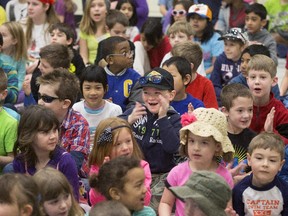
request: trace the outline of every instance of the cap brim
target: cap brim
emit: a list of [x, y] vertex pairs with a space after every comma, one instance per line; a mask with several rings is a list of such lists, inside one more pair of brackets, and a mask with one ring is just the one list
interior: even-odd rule
[[196, 14], [202, 18], [206, 19], [204, 18], [206, 18], [210, 20], [211, 19], [207, 16], [203, 14], [200, 14], [196, 12], [191, 12], [186, 14], [188, 15], [186, 16], [192, 16], [190, 15]]
[[142, 85], [141, 84], [141, 88], [148, 87], [152, 87], [157, 89], [166, 90], [174, 90], [172, 89], [171, 88], [171, 87], [161, 85], [157, 84], [159, 85], [151, 83], [147, 83]]

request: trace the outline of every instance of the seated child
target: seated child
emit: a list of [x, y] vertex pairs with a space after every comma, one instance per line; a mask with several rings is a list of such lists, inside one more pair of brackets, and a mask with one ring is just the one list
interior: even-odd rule
[[[247, 80], [247, 70], [248, 64], [252, 57], [257, 54], [262, 54], [267, 56], [270, 57], [270, 53], [267, 47], [263, 45], [259, 44], [253, 44], [248, 46], [243, 50], [243, 51], [241, 55], [240, 71], [241, 73], [237, 76], [231, 79], [228, 83], [240, 83], [248, 87]], [[277, 83], [274, 87], [273, 85], [271, 91], [273, 93], [275, 98], [278, 99], [280, 99], [279, 92], [279, 87]]]
[[173, 48], [171, 52], [173, 56], [179, 56], [187, 59], [191, 64], [191, 80], [190, 84], [186, 87], [186, 92], [191, 94], [194, 97], [202, 101], [203, 101], [204, 104], [206, 108], [213, 108], [218, 109], [218, 106], [215, 91], [212, 82], [207, 78], [199, 74], [198, 75], [197, 69], [201, 63], [201, 58], [199, 58], [199, 56], [203, 57], [203, 53], [199, 44], [189, 41], [185, 42], [184, 42], [176, 44]]
[[[55, 114], [60, 124], [60, 131], [59, 135], [60, 139], [60, 145], [71, 154], [76, 163], [78, 171], [80, 175], [85, 177], [89, 170], [86, 166], [86, 160], [88, 159], [89, 149], [89, 140], [90, 136], [89, 129], [89, 125], [86, 119], [78, 112], [73, 110], [72, 107], [76, 100], [79, 90], [79, 85], [77, 77], [73, 74], [70, 73], [67, 69], [59, 68], [47, 74], [41, 76], [36, 80], [39, 85], [38, 104], [42, 105], [52, 110]], [[81, 169], [82, 165], [84, 170]]]
[[165, 187], [159, 207], [159, 216], [171, 215], [173, 206], [176, 202], [175, 216], [179, 216], [184, 215], [184, 203], [175, 197], [173, 193], [168, 188], [172, 186], [183, 186], [189, 177], [194, 171], [205, 170], [214, 172], [222, 176], [232, 189], [233, 187], [233, 180], [229, 171], [221, 164], [217, 161], [217, 157], [223, 157], [225, 162], [230, 162], [234, 153], [234, 149], [227, 135], [227, 124], [225, 115], [221, 112], [213, 108], [197, 108], [193, 113], [194, 121], [189, 121], [190, 124], [183, 127], [180, 131], [180, 140], [181, 146], [179, 151], [184, 156], [188, 157], [188, 160], [179, 164], [170, 171], [165, 182]]
[[6, 75], [2, 68], [0, 68], [0, 120], [1, 124], [0, 131], [0, 175], [2, 171], [2, 168], [13, 161], [13, 149], [17, 136], [17, 120], [12, 116], [4, 109], [3, 104], [8, 92], [7, 87], [8, 80]]
[[272, 133], [263, 132], [252, 139], [251, 143], [249, 144], [247, 158], [253, 173], [246, 177], [234, 187], [232, 195], [233, 207], [236, 211], [238, 215], [284, 215], [288, 215], [288, 183], [281, 179], [277, 174], [284, 163], [284, 144], [279, 135]]
[[234, 77], [238, 76], [240, 73], [240, 65], [241, 59], [240, 59], [242, 51], [244, 50], [245, 46], [248, 41], [247, 36], [243, 33], [241, 29], [237, 28], [232, 28], [226, 32], [223, 36], [218, 39], [220, 40], [224, 40], [224, 52], [218, 56], [214, 64], [214, 67], [210, 79], [212, 82], [215, 89], [217, 99], [219, 108], [221, 104], [220, 97], [221, 89]]
[[105, 196], [106, 200], [115, 200], [120, 202], [129, 209], [133, 216], [141, 215], [150, 216], [156, 216], [155, 212], [149, 206], [144, 206], [144, 202], [145, 196], [147, 189], [144, 183], [145, 181], [145, 174], [143, 169], [140, 164], [140, 160], [133, 158], [135, 157], [127, 158], [126, 156], [122, 156], [114, 159], [103, 164], [99, 170], [98, 175], [94, 175], [90, 176], [90, 186], [98, 191]]
[[128, 98], [130, 95], [131, 90], [137, 81], [140, 76], [136, 71], [131, 68], [133, 64], [133, 51], [131, 51], [130, 46], [128, 40], [122, 37], [116, 36], [112, 36], [102, 41], [103, 47], [102, 51], [102, 55], [108, 64], [104, 69], [105, 69], [107, 75], [108, 83], [108, 90], [104, 96], [105, 99], [109, 99], [114, 103], [120, 106], [124, 112], [128, 103]]
[[252, 93], [253, 97], [253, 115], [251, 123], [249, 128], [258, 133], [262, 131], [272, 132], [280, 134], [285, 144], [288, 144], [288, 135], [287, 131], [288, 119], [288, 111], [282, 103], [282, 102], [274, 98], [273, 93], [271, 93], [271, 87], [276, 85], [277, 81], [276, 72], [276, 66], [273, 60], [267, 56], [258, 54], [253, 56], [248, 65], [248, 72], [247, 81], [249, 88]]
[[171, 57], [170, 59], [166, 60], [163, 64], [163, 69], [167, 70], [173, 76], [174, 82], [174, 88], [176, 92], [176, 94], [173, 100], [170, 105], [181, 115], [188, 111], [188, 104], [192, 104], [193, 108], [196, 109], [199, 107], [204, 107], [204, 103], [200, 100], [195, 98], [188, 93], [186, 93], [186, 87], [191, 81], [191, 65], [187, 59], [180, 57]]
[[[149, 165], [146, 161], [142, 160], [143, 156], [141, 151], [133, 135], [132, 129], [127, 121], [123, 119], [116, 117], [112, 117], [101, 121], [98, 126], [95, 135], [94, 144], [89, 159], [90, 174], [98, 174], [99, 169], [102, 165], [108, 161], [120, 156], [124, 156], [128, 158], [132, 156], [136, 158], [141, 160], [139, 165], [144, 169], [145, 175], [145, 181], [146, 193], [144, 201], [144, 205], [149, 205], [151, 197], [150, 185], [151, 183], [151, 174], [150, 170]], [[91, 189], [89, 193], [90, 197], [90, 201], [92, 205], [94, 205], [99, 202], [106, 199], [97, 191]]]
[[93, 65], [87, 67], [83, 70], [80, 82], [80, 86], [82, 94], [84, 99], [79, 102], [75, 103], [72, 108], [76, 111], [80, 112], [84, 118], [88, 121], [90, 133], [90, 150], [92, 150], [93, 146], [95, 131], [100, 121], [107, 118], [117, 116], [122, 114], [122, 110], [120, 106], [108, 101], [108, 100], [103, 99], [104, 94], [107, 92], [108, 86], [106, 73], [102, 67]]

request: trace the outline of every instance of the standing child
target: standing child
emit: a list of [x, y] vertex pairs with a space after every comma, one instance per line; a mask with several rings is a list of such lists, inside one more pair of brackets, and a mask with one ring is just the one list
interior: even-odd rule
[[284, 158], [284, 143], [277, 134], [264, 132], [253, 138], [250, 144], [249, 143], [247, 158], [253, 173], [246, 177], [233, 188], [232, 201], [233, 199], [233, 207], [236, 211], [238, 215], [284, 215], [282, 216], [288, 215], [288, 184], [277, 175], [277, 174], [281, 169], [285, 161]]
[[18, 86], [19, 92], [22, 88], [22, 86], [26, 73], [27, 48], [25, 36], [24, 32], [20, 24], [16, 22], [6, 22], [0, 26], [0, 33], [2, 34], [3, 40], [3, 45], [1, 49], [0, 58], [1, 58], [3, 62], [10, 64], [14, 66], [17, 72], [18, 80]]
[[220, 98], [221, 89], [234, 77], [238, 76], [240, 74], [240, 70], [241, 54], [245, 47], [248, 40], [247, 36], [243, 33], [241, 29], [237, 28], [232, 28], [226, 32], [223, 36], [218, 39], [220, 40], [224, 40], [224, 52], [219, 56], [217, 58], [214, 64], [214, 67], [210, 78], [214, 86], [219, 107], [221, 107], [221, 103]]
[[188, 160], [174, 167], [169, 173], [166, 180], [166, 186], [159, 207], [159, 215], [170, 215], [172, 211], [173, 206], [176, 200], [176, 208], [175, 215], [178, 216], [184, 215], [184, 203], [175, 197], [172, 192], [168, 188], [171, 186], [183, 186], [191, 174], [196, 171], [205, 170], [215, 172], [224, 178], [231, 188], [233, 187], [233, 180], [229, 171], [222, 165], [217, 162], [217, 157], [223, 156], [224, 161], [229, 162], [231, 161], [234, 149], [227, 135], [227, 122], [224, 114], [213, 108], [205, 109], [207, 108], [199, 108], [193, 111], [195, 121], [184, 127], [180, 131], [180, 138], [181, 142], [180, 153], [184, 156], [188, 157]]
[[50, 43], [50, 39], [48, 30], [49, 26], [59, 21], [56, 15], [53, 4], [55, 0], [27, 0], [28, 4], [28, 17], [19, 21], [23, 26], [25, 32], [28, 49], [29, 60], [33, 62], [39, 58], [39, 54], [40, 48]]
[[[140, 160], [141, 160], [140, 165], [144, 169], [145, 175], [145, 181], [146, 193], [144, 201], [144, 205], [149, 205], [151, 196], [150, 188], [151, 180], [151, 174], [150, 170], [149, 165], [146, 161], [142, 160], [142, 153], [133, 135], [132, 129], [127, 121], [120, 118], [115, 117], [111, 117], [101, 121], [97, 128], [94, 141], [94, 145], [89, 158], [90, 174], [98, 174], [100, 167], [108, 161], [120, 156], [124, 156], [128, 159], [132, 156]], [[92, 205], [104, 200], [104, 198], [99, 192], [94, 190], [90, 190], [90, 200]]]
[[101, 120], [111, 117], [117, 116], [122, 114], [122, 110], [120, 106], [108, 101], [108, 100], [103, 99], [105, 93], [107, 92], [108, 86], [107, 78], [105, 70], [101, 66], [91, 65], [86, 67], [83, 71], [80, 81], [80, 86], [82, 94], [84, 99], [79, 102], [75, 103], [72, 108], [76, 111], [80, 112], [84, 118], [88, 121], [90, 133], [90, 150], [92, 150], [93, 146], [95, 131], [97, 127]]
[[59, 122], [53, 112], [43, 106], [35, 105], [27, 108], [23, 113], [20, 120], [18, 128], [17, 140], [13, 150], [15, 158], [13, 162], [13, 166], [14, 172], [30, 175], [34, 175], [39, 170], [45, 167], [50, 166], [62, 172], [66, 176], [74, 190], [74, 196], [78, 201], [79, 195], [79, 184], [76, 165], [71, 155], [58, 145], [59, 141], [58, 133], [59, 127]]
[[9, 216], [13, 215], [22, 216], [37, 216], [41, 215], [40, 212], [38, 202], [38, 196], [39, 194], [37, 185], [31, 176], [24, 175], [20, 174], [11, 173], [5, 174], [0, 176], [0, 212], [1, 216]]
[[202, 101], [198, 99], [195, 98], [188, 93], [186, 93], [186, 87], [191, 81], [191, 65], [187, 59], [180, 57], [172, 57], [163, 63], [163, 69], [167, 70], [173, 76], [174, 82], [174, 88], [176, 92], [176, 94], [172, 102], [171, 101], [171, 106], [181, 115], [188, 111], [188, 105], [191, 104], [195, 110], [199, 107], [204, 107], [204, 105]]
[[116, 200], [122, 203], [129, 209], [133, 216], [141, 215], [150, 216], [156, 216], [155, 212], [149, 207], [144, 205], [145, 201], [145, 196], [147, 189], [145, 184], [145, 180], [146, 176], [144, 171], [140, 164], [139, 160], [133, 157], [129, 158], [122, 156], [114, 159], [103, 164], [100, 169], [98, 175], [92, 175], [90, 178], [90, 186], [98, 191], [105, 196], [106, 199], [111, 200]]
[[73, 195], [73, 190], [70, 184], [65, 175], [55, 169], [49, 167], [45, 167], [37, 172], [33, 177], [39, 189], [39, 195], [38, 205], [39, 205], [43, 215], [52, 216], [64, 215], [67, 216], [84, 216], [84, 211], [80, 207], [78, 203], [75, 199]]
[[115, 8], [124, 14], [125, 14], [129, 21], [129, 25], [126, 30], [126, 36], [130, 41], [134, 41], [134, 39], [139, 33], [139, 31], [136, 25], [138, 20], [136, 11], [136, 7], [133, 0], [119, 0]]
[[203, 51], [204, 65], [206, 76], [210, 76], [210, 74], [213, 70], [213, 66], [216, 59], [223, 51], [224, 47], [222, 42], [217, 40], [220, 36], [220, 34], [216, 33], [214, 30], [212, 22], [212, 12], [208, 6], [204, 4], [195, 4], [190, 7], [188, 12], [187, 19], [190, 23], [192, 27], [195, 32], [194, 41], [200, 42], [200, 45]]
[[88, 0], [79, 26], [80, 30], [80, 39], [79, 43], [80, 49], [80, 53], [82, 57], [85, 64], [92, 64], [96, 58], [97, 54], [98, 43], [105, 38], [110, 37], [106, 30], [105, 25], [105, 19], [108, 12], [110, 8], [110, 0]]
[[133, 64], [133, 57], [134, 53], [131, 49], [130, 45], [127, 39], [118, 36], [114, 36], [106, 39], [102, 42], [103, 47], [102, 51], [102, 55], [108, 65], [104, 68], [106, 72], [108, 81], [108, 90], [103, 98], [107, 99], [111, 99], [113, 103], [117, 104], [117, 105], [121, 106], [122, 110], [126, 110], [126, 106], [128, 103], [128, 99], [130, 95], [132, 89], [135, 84], [138, 80], [140, 76], [135, 70], [131, 68]]
[[261, 131], [272, 132], [280, 134], [285, 144], [288, 144], [288, 136], [287, 132], [288, 118], [288, 111], [282, 103], [282, 102], [274, 98], [273, 93], [271, 93], [271, 87], [276, 85], [278, 79], [276, 75], [277, 68], [273, 60], [265, 55], [254, 55], [250, 61], [248, 67], [248, 72], [247, 81], [249, 88], [252, 93], [253, 97], [253, 117], [251, 123], [250, 128], [257, 133], [260, 133]]

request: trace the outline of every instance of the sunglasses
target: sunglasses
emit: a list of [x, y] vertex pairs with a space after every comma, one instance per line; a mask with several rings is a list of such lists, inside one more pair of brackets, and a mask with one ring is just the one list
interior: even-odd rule
[[179, 15], [186, 15], [187, 12], [184, 10], [172, 10], [171, 14], [174, 16]]
[[54, 97], [45, 95], [40, 95], [42, 94], [38, 93], [38, 100], [42, 99], [45, 103], [50, 103], [57, 99], [60, 99], [58, 97]]
[[163, 77], [164, 76], [158, 75], [155, 75], [151, 76], [147, 76], [139, 78], [139, 82], [142, 86], [143, 85], [147, 83], [150, 82], [154, 84], [158, 84], [162, 81]]

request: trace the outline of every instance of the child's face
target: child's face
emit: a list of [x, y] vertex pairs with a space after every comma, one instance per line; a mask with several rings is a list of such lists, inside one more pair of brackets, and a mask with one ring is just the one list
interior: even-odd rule
[[65, 33], [58, 30], [59, 29], [55, 29], [50, 33], [51, 43], [57, 43], [68, 46], [72, 44], [73, 39], [71, 37], [68, 41], [66, 34]]
[[253, 114], [253, 100], [252, 98], [244, 97], [238, 97], [233, 100], [233, 101], [229, 111], [225, 109], [223, 111], [227, 118], [229, 131], [234, 131], [235, 133], [239, 133], [243, 131], [244, 129], [249, 127], [250, 125]]
[[246, 14], [245, 21], [245, 26], [246, 28], [249, 33], [255, 33], [261, 30], [261, 28], [265, 26], [266, 21], [265, 20], [261, 20], [260, 16], [256, 15], [254, 12], [250, 12], [252, 13]]
[[182, 95], [186, 95], [185, 89], [185, 85], [187, 85], [190, 81], [190, 79], [187, 79], [187, 77], [183, 79], [176, 66], [174, 65], [165, 66], [167, 65], [163, 66], [163, 69], [167, 70], [173, 77], [174, 81], [174, 89], [176, 92], [176, 96], [181, 94]]
[[42, 76], [43, 75], [50, 73], [54, 71], [54, 67], [51, 66], [46, 59], [42, 58], [40, 59], [40, 63], [38, 67], [41, 72]]
[[32, 18], [33, 19], [38, 19], [38, 18], [43, 16], [49, 8], [49, 4], [44, 4], [39, 0], [27, 0], [28, 5], [27, 9], [28, 17]]
[[0, 215], [3, 216], [22, 216], [23, 214], [19, 212], [21, 211], [18, 206], [17, 203], [10, 204], [6, 203], [0, 203]]
[[116, 23], [110, 30], [110, 35], [113, 36], [118, 36], [126, 38], [126, 27], [123, 25], [119, 23]]
[[[109, 66], [110, 68], [112, 67], [114, 68], [119, 72], [126, 68], [132, 67], [133, 65], [133, 54], [131, 51], [130, 46], [128, 41], [125, 41], [121, 42], [115, 46], [115, 49], [113, 54], [108, 57], [113, 59], [109, 62]], [[112, 69], [111, 71], [113, 72]], [[112, 65], [111, 63], [112, 61]]]
[[123, 3], [121, 6], [120, 11], [124, 14], [125, 14], [128, 19], [129, 21], [130, 19], [133, 15], [133, 6], [129, 3]]
[[251, 58], [250, 54], [248, 53], [244, 53], [241, 58], [240, 70], [243, 76], [246, 77], [247, 77], [248, 73], [247, 68], [248, 70], [248, 63], [250, 62]]
[[207, 19], [205, 18], [203, 18], [196, 14], [193, 14], [190, 18], [190, 20], [189, 21], [192, 27], [196, 34], [202, 34], [204, 30], [206, 27], [207, 23]]
[[151, 50], [154, 46], [148, 43], [144, 34], [142, 32], [140, 35], [140, 39], [143, 46], [146, 51], [147, 51]]
[[178, 21], [185, 21], [186, 19], [186, 11], [183, 5], [182, 4], [179, 4], [175, 5], [173, 12], [174, 11], [175, 11], [175, 15], [174, 13], [172, 14], [175, 22]]
[[72, 205], [72, 199], [70, 194], [62, 193], [56, 198], [51, 200], [45, 201], [44, 201], [43, 205], [46, 215], [53, 216], [57, 216], [59, 215], [64, 216], [68, 216]]
[[6, 26], [2, 25], [0, 27], [0, 34], [1, 32], [3, 39], [3, 43], [2, 50], [5, 54], [5, 51], [9, 51], [11, 48], [11, 46], [14, 46], [17, 42], [17, 40], [13, 38], [11, 34], [7, 28]]
[[250, 156], [249, 152], [247, 155], [248, 165], [251, 166], [253, 173], [252, 185], [259, 187], [262, 187], [273, 181], [273, 180], [282, 167], [284, 160], [281, 160], [281, 157], [279, 153], [274, 150], [269, 149], [269, 148], [265, 149], [261, 148], [255, 148]]
[[[161, 107], [162, 105], [163, 107], [162, 103], [170, 103], [174, 98], [174, 94], [171, 92], [167, 90], [162, 90], [152, 87], [144, 87], [142, 93], [142, 97], [145, 104], [145, 105], [150, 112], [154, 114], [158, 114]], [[162, 101], [160, 96], [162, 96], [162, 99], [165, 101]]]
[[231, 61], [237, 62], [240, 58], [244, 45], [243, 45], [238, 42], [225, 39], [224, 42], [224, 51], [228, 59], [233, 60]]
[[133, 142], [131, 133], [128, 128], [127, 128], [124, 127], [119, 129], [119, 134], [118, 134], [116, 142], [113, 145], [112, 151], [110, 156], [110, 160], [111, 159], [121, 156], [132, 156], [133, 152]]
[[95, 109], [101, 107], [104, 103], [103, 96], [104, 98], [105, 90], [102, 84], [103, 83], [94, 82], [84, 81], [82, 86], [83, 96], [85, 100], [85, 102], [88, 106], [89, 107]]
[[125, 177], [126, 182], [125, 182], [123, 190], [119, 192], [120, 199], [117, 201], [119, 201], [123, 204], [131, 211], [138, 211], [143, 209], [144, 205], [144, 200], [147, 190], [144, 184], [145, 176], [144, 171], [143, 169], [139, 167], [140, 168], [134, 168], [128, 171]]
[[178, 43], [187, 41], [191, 40], [190, 36], [189, 38], [188, 35], [182, 32], [178, 32], [174, 34], [170, 34], [169, 36], [169, 40], [172, 47]]
[[195, 165], [201, 167], [205, 167], [210, 164], [211, 164], [216, 152], [220, 152], [221, 148], [221, 144], [220, 143], [216, 143], [213, 137], [212, 136], [208, 137], [204, 137], [198, 136], [190, 132], [189, 131], [188, 138], [187, 146], [188, 148], [188, 154], [189, 158], [193, 163]]
[[252, 94], [254, 98], [255, 99], [259, 99], [264, 98], [270, 95], [271, 87], [275, 85], [277, 82], [277, 77], [272, 78], [270, 74], [267, 72], [263, 70], [258, 71], [253, 69], [248, 72], [247, 81], [247, 83]]
[[93, 21], [97, 23], [98, 22], [104, 21], [106, 17], [107, 12], [106, 3], [105, 5], [105, 0], [93, 0], [91, 3], [90, 12], [90, 16]]
[[38, 131], [36, 134], [35, 139], [33, 144], [33, 148], [35, 152], [44, 152], [49, 154], [49, 153], [53, 151], [58, 143], [58, 132], [57, 128], [46, 131]]

